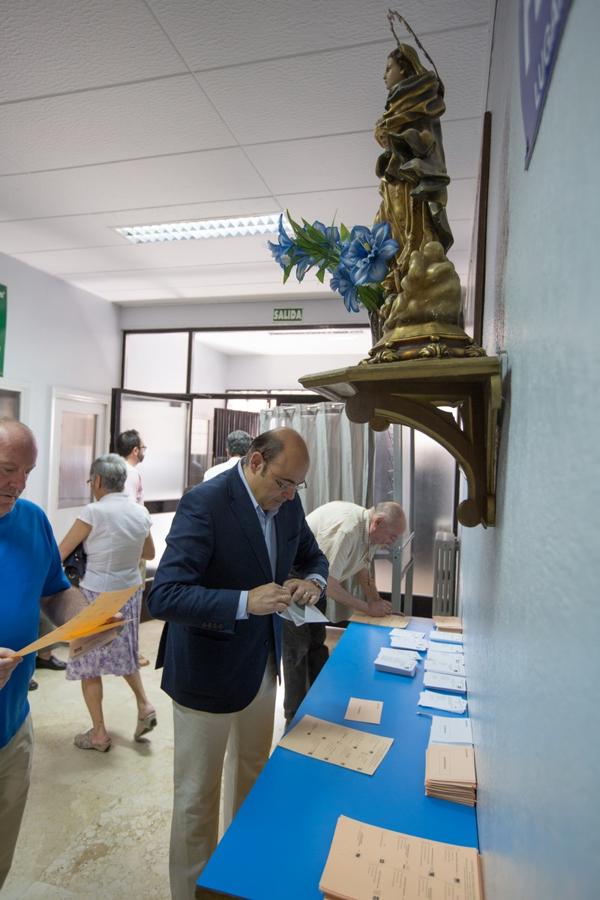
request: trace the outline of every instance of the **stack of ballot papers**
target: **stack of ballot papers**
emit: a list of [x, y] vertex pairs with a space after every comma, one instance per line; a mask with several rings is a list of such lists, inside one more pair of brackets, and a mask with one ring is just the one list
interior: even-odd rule
[[467, 701], [462, 698], [449, 694], [444, 694], [429, 690], [420, 692], [418, 705], [424, 707], [438, 709], [447, 712], [461, 714], [465, 712], [467, 708]]
[[476, 849], [425, 839], [367, 824], [341, 815], [338, 819], [326, 864], [319, 882], [319, 888], [327, 898], [343, 900], [414, 900], [421, 898], [429, 900], [479, 900], [483, 897], [479, 855]]
[[464, 655], [458, 654], [438, 653], [430, 649], [424, 663], [425, 670], [445, 674], [461, 676], [465, 677], [465, 672]]
[[463, 693], [467, 691], [466, 680], [464, 677], [448, 674], [439, 673], [434, 671], [429, 670], [424, 672], [423, 685], [426, 688], [441, 691], [459, 693]]
[[390, 633], [390, 642], [392, 647], [399, 649], [414, 650], [422, 652], [428, 650], [428, 644], [425, 638], [425, 633], [416, 631], [405, 631], [394, 628]]
[[465, 744], [468, 745], [473, 745], [471, 719], [467, 717], [458, 719], [433, 715], [432, 720], [429, 743]]
[[426, 796], [434, 797], [469, 806], [474, 806], [476, 801], [476, 778], [474, 752], [473, 746], [466, 745], [439, 743], [430, 743], [426, 752], [425, 787]]
[[463, 644], [463, 637], [462, 633], [447, 631], [438, 629], [431, 631], [429, 637], [430, 641], [437, 643], [445, 643], [461, 645]]
[[456, 655], [464, 655], [464, 650], [462, 645], [442, 642], [433, 642], [430, 643], [431, 652], [438, 654], [441, 653], [446, 653]]
[[417, 653], [413, 651], [405, 651], [386, 647], [382, 647], [374, 663], [376, 670], [413, 677], [415, 674], [419, 657]]
[[462, 620], [460, 617], [452, 616], [439, 616], [433, 616], [434, 623], [437, 629], [441, 629], [445, 631], [452, 631], [462, 633], [463, 629]]

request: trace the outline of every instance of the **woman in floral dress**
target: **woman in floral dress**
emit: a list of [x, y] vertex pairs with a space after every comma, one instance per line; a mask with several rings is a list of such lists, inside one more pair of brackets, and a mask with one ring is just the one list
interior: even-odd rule
[[154, 558], [154, 545], [150, 533], [151, 519], [147, 510], [130, 499], [123, 491], [127, 473], [125, 462], [117, 454], [107, 454], [96, 459], [91, 466], [90, 481], [94, 502], [87, 505], [60, 544], [61, 557], [63, 561], [82, 540], [87, 557], [86, 570], [80, 584], [83, 595], [91, 604], [101, 592], [139, 586], [122, 610], [124, 622], [120, 633], [113, 640], [68, 662], [66, 676], [70, 680], [81, 680], [83, 696], [93, 724], [88, 731], [74, 736], [75, 747], [105, 752], [111, 748], [111, 738], [105, 726], [102, 705], [103, 690], [102, 676], [110, 674], [124, 677], [135, 696], [137, 711], [134, 739], [138, 740], [157, 724], [156, 713], [146, 695], [138, 668], [138, 627], [143, 588], [140, 584], [139, 560]]

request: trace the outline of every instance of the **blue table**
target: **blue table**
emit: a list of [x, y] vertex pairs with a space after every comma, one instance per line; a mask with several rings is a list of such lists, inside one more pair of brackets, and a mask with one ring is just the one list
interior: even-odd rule
[[[373, 777], [353, 772], [277, 747], [198, 881], [200, 887], [250, 900], [321, 900], [318, 885], [338, 818], [341, 814], [378, 826], [436, 840], [472, 847], [478, 847], [475, 809], [424, 796], [425, 755], [431, 722], [428, 717], [417, 715], [418, 694], [422, 689], [423, 667], [421, 662], [413, 679], [374, 670], [373, 662], [381, 646], [389, 646], [389, 630], [378, 626], [350, 625], [298, 711], [297, 720], [306, 714], [394, 738], [394, 743]], [[382, 700], [384, 704], [380, 726], [343, 721], [349, 697]], [[432, 623], [429, 619], [412, 618], [409, 628], [429, 632]]]

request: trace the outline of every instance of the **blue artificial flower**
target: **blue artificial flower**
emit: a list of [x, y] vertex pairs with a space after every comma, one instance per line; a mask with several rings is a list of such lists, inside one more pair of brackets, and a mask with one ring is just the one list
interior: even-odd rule
[[336, 250], [340, 248], [340, 238], [339, 229], [335, 226], [326, 226], [319, 221], [314, 221], [312, 227], [323, 234], [326, 239], [329, 246], [332, 250]]
[[358, 299], [358, 288], [353, 282], [350, 275], [341, 263], [333, 275], [330, 284], [331, 289], [338, 292], [342, 295], [346, 307], [349, 312], [359, 312], [360, 306]]
[[294, 261], [296, 264], [296, 276], [298, 281], [301, 282], [309, 269], [315, 264], [315, 260], [298, 246], [295, 249]]
[[281, 214], [279, 219], [278, 238], [278, 244], [270, 241], [267, 242], [273, 256], [278, 264], [284, 269], [294, 262], [296, 246], [287, 234], [283, 226], [283, 214]]
[[379, 222], [371, 231], [364, 226], [355, 226], [350, 233], [349, 240], [342, 250], [341, 262], [350, 275], [352, 282], [356, 285], [362, 285], [381, 282], [387, 275], [389, 262], [399, 250], [399, 243], [390, 237], [390, 227], [388, 222]]

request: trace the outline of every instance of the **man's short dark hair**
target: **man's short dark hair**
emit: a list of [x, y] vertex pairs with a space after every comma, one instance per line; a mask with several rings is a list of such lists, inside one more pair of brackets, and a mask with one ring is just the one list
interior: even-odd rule
[[284, 444], [280, 437], [273, 431], [267, 431], [254, 438], [246, 454], [246, 463], [254, 452], [260, 452], [265, 462], [268, 463], [275, 459], [284, 449]]
[[252, 442], [252, 438], [246, 431], [240, 430], [234, 430], [227, 437], [227, 448], [230, 456], [245, 456]]
[[134, 429], [130, 429], [119, 434], [116, 441], [116, 450], [119, 455], [126, 458], [131, 454], [136, 447], [141, 447], [141, 437], [138, 431]]

